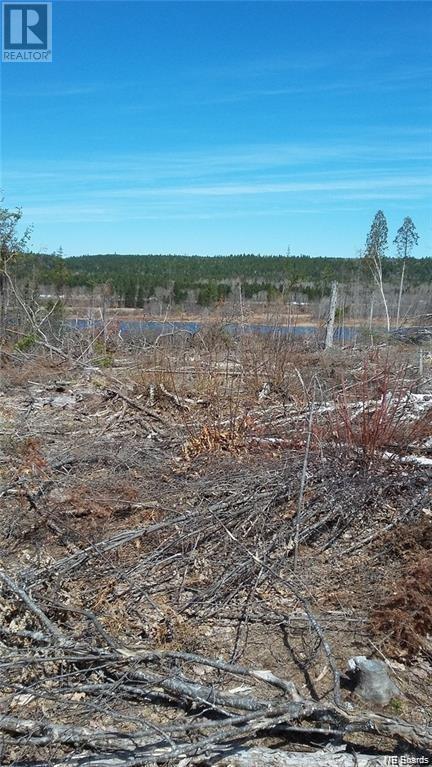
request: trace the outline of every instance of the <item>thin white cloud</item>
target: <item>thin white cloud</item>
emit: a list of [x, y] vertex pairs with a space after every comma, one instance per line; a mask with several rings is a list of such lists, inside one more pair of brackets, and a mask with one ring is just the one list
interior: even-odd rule
[[376, 178], [372, 177], [321, 181], [293, 181], [272, 183], [257, 181], [245, 183], [202, 185], [192, 185], [168, 187], [135, 187], [111, 190], [101, 190], [97, 193], [102, 197], [111, 197], [128, 198], [154, 196], [171, 196], [226, 197], [250, 195], [269, 195], [288, 193], [321, 192], [357, 190], [379, 190], [386, 189], [390, 191], [396, 187], [406, 188], [410, 187], [421, 188], [428, 188], [432, 186], [432, 178], [419, 176], [401, 176], [391, 175], [387, 177]]
[[262, 217], [321, 214], [323, 210], [361, 209], [374, 201], [384, 208], [386, 202], [396, 205], [412, 201], [418, 207], [425, 207], [431, 196], [432, 176], [427, 171], [430, 148], [426, 132], [416, 129], [390, 132], [374, 131], [355, 140], [335, 135], [319, 142], [291, 142], [219, 146], [211, 149], [91, 156], [56, 162], [34, 158], [29, 166], [24, 156], [16, 167], [4, 166], [2, 185], [23, 207], [27, 218], [36, 224], [43, 222], [96, 224], [125, 221], [178, 221]]
[[[377, 165], [394, 167], [403, 162], [425, 162], [431, 157], [431, 142], [419, 139], [418, 135], [395, 141], [388, 135], [356, 141], [335, 137], [321, 142], [288, 142], [284, 144], [254, 144], [242, 146], [230, 146], [187, 152], [144, 153], [120, 156], [83, 158], [72, 161], [50, 163], [43, 160], [43, 167], [37, 168], [38, 159], [33, 159], [30, 170], [26, 161], [23, 168], [11, 167], [5, 160], [3, 170], [6, 182], [35, 181], [45, 182], [55, 181], [64, 182], [67, 177], [68, 184], [85, 185], [108, 185], [118, 182], [135, 182], [149, 184], [174, 179], [201, 179], [218, 180], [232, 177], [253, 176], [264, 172], [285, 175], [292, 169], [301, 167], [302, 177], [313, 167], [314, 177], [319, 177], [324, 173], [333, 176], [352, 172], [351, 166], [364, 168], [370, 161], [376, 174]], [[328, 168], [325, 172], [320, 167], [320, 163], [326, 163]]]

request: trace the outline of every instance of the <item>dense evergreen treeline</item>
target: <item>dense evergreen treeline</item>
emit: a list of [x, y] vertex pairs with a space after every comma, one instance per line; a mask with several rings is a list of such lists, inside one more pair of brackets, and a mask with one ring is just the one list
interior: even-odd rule
[[[62, 258], [58, 254], [46, 255], [28, 253], [17, 259], [14, 267], [17, 277], [36, 284], [52, 285], [57, 290], [82, 286], [90, 288], [105, 284], [129, 306], [139, 306], [159, 288], [169, 289], [176, 304], [184, 301], [190, 289], [197, 290], [198, 304], [207, 305], [229, 295], [234, 284], [240, 282], [244, 298], [250, 298], [264, 289], [269, 297], [283, 289], [303, 292], [310, 300], [328, 294], [331, 281], [335, 279], [342, 283], [351, 283], [356, 280], [367, 281], [371, 276], [363, 258], [323, 258], [303, 256], [262, 256], [250, 254], [208, 257], [171, 255], [124, 255], [110, 254]], [[406, 262], [405, 287], [411, 287], [432, 283], [432, 258], [417, 259], [407, 258]], [[396, 284], [400, 278], [401, 260], [394, 258], [383, 258], [383, 277], [385, 282]]]

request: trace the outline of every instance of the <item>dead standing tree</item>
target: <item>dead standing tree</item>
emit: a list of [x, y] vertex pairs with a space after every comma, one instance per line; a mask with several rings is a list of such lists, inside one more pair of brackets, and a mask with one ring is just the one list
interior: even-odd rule
[[337, 304], [338, 288], [338, 284], [335, 280], [332, 284], [331, 299], [330, 297], [329, 315], [327, 324], [325, 345], [325, 349], [329, 349], [333, 346], [334, 334], [334, 328], [336, 313]]

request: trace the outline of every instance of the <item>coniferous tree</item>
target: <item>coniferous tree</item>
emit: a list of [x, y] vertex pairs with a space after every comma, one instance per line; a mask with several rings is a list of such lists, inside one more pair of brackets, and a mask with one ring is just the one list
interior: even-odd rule
[[383, 211], [379, 210], [376, 214], [372, 223], [366, 242], [364, 257], [371, 271], [374, 280], [380, 292], [384, 307], [386, 318], [387, 330], [390, 331], [390, 319], [387, 302], [384, 291], [383, 282], [383, 261], [387, 247], [388, 233], [388, 225]]
[[406, 265], [406, 259], [410, 257], [414, 246], [418, 245], [418, 234], [414, 223], [410, 217], [405, 217], [402, 225], [398, 230], [394, 242], [398, 257], [403, 259], [399, 291], [397, 311], [397, 327], [399, 327], [400, 319], [400, 312]]
[[414, 223], [410, 217], [405, 217], [402, 225], [398, 230], [394, 242], [396, 245], [396, 249], [398, 257], [404, 259], [404, 260], [410, 257], [414, 246], [418, 244], [419, 237]]

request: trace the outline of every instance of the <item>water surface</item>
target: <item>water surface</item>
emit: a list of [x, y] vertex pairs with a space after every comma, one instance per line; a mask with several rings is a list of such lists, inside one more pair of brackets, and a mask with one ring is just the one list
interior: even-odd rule
[[[184, 332], [193, 335], [203, 328], [211, 327], [207, 321], [184, 321], [136, 320], [119, 320], [115, 319], [108, 323], [108, 328], [114, 326], [121, 335], [131, 334], [144, 336], [158, 334], [163, 335], [178, 332]], [[220, 327], [231, 335], [236, 336], [243, 334], [269, 334], [313, 336], [321, 332], [316, 326], [296, 325], [292, 326], [248, 323], [244, 324], [236, 323], [226, 323]], [[103, 327], [100, 320], [77, 319], [68, 321], [68, 326], [74, 329], [83, 330], [91, 327], [98, 328]], [[336, 328], [334, 335], [335, 340], [347, 341], [353, 339], [356, 334], [356, 329], [351, 327]]]

